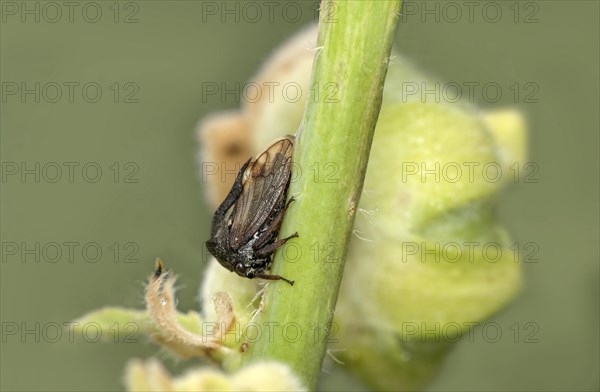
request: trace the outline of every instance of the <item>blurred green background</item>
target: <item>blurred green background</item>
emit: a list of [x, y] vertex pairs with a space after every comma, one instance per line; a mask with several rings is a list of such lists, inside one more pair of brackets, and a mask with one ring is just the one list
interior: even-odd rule
[[[1, 197], [1, 309], [2, 332], [0, 389], [4, 390], [120, 390], [126, 359], [157, 354], [157, 348], [139, 335], [139, 343], [94, 343], [57, 335], [54, 327], [106, 304], [142, 308], [143, 285], [157, 255], [179, 274], [179, 309], [197, 308], [197, 289], [204, 264], [210, 217], [199, 178], [194, 130], [197, 120], [214, 111], [240, 106], [235, 96], [203, 98], [202, 83], [211, 82], [245, 85], [270, 52], [287, 37], [315, 19], [316, 2], [254, 2], [254, 10], [239, 2], [203, 2], [199, 1], [75, 2], [72, 10], [58, 2], [62, 15], [45, 2], [2, 2], [0, 78], [2, 82], [1, 147], [3, 170]], [[597, 1], [478, 2], [471, 19], [461, 2], [454, 3], [464, 13], [459, 17], [442, 2], [411, 2], [397, 28], [396, 47], [420, 67], [450, 82], [498, 82], [504, 91], [497, 103], [477, 93], [473, 97], [484, 108], [518, 107], [526, 115], [530, 129], [530, 160], [539, 166], [538, 183], [518, 183], [506, 189], [498, 214], [517, 242], [538, 244], [537, 263], [524, 264], [525, 286], [517, 300], [490, 321], [498, 323], [504, 335], [497, 343], [463, 340], [450, 355], [429, 390], [597, 390], [599, 386], [599, 148], [599, 5]], [[351, 377], [336, 371], [323, 376], [322, 389], [362, 389]], [[526, 94], [524, 83], [534, 83], [536, 103], [514, 98], [514, 82]], [[9, 174], [24, 161], [30, 169], [40, 162], [40, 182], [32, 175]], [[531, 333], [522, 326], [535, 323], [535, 342], [525, 343], [522, 335], [515, 340], [514, 323], [523, 335]], [[52, 259], [55, 249], [48, 243], [60, 243], [63, 254], [57, 262], [44, 261], [42, 247]], [[35, 253], [21, 257], [25, 248], [34, 248], [38, 242], [42, 259], [36, 262]], [[21, 97], [21, 88], [33, 89], [39, 81], [40, 103], [33, 93]], [[179, 371], [191, 365], [166, 359], [167, 367]], [[75, 162], [73, 181], [69, 181], [66, 162]], [[63, 168], [63, 177], [54, 184], [55, 164]], [[54, 82], [62, 87], [62, 97], [54, 104], [56, 90]], [[103, 173], [96, 183], [91, 181], [99, 166]], [[94, 86], [99, 86], [103, 95], [93, 102], [95, 94]], [[68, 83], [76, 82], [70, 103]], [[71, 261], [66, 243], [74, 243]], [[97, 247], [103, 252], [97, 261], [93, 261]]]

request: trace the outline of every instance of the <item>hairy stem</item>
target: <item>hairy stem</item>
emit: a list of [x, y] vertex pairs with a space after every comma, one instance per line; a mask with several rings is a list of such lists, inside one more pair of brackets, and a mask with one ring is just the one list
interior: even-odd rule
[[381, 104], [384, 81], [401, 1], [323, 1], [321, 6], [318, 46], [302, 128], [297, 136], [294, 155], [294, 168], [289, 193], [296, 198], [287, 212], [280, 232], [282, 237], [298, 231], [300, 238], [292, 240], [275, 255], [272, 272], [296, 281], [293, 287], [283, 282], [270, 283], [264, 295], [265, 310], [260, 322], [264, 332], [244, 356], [245, 362], [267, 359], [274, 359], [287, 363], [298, 374], [309, 389], [314, 390], [328, 341], [335, 338], [336, 326], [331, 324], [342, 276], [347, 247], [352, 231], [356, 211], [359, 202], [371, 144]]

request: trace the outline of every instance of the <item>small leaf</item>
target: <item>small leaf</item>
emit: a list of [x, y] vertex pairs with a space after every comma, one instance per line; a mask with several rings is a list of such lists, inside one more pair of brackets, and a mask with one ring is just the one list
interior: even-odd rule
[[101, 341], [110, 342], [114, 341], [115, 336], [126, 336], [146, 330], [148, 327], [149, 317], [146, 311], [142, 310], [129, 309], [120, 307], [106, 307], [99, 310], [93, 311], [86, 314], [73, 322], [73, 327], [76, 332], [85, 333], [92, 326], [101, 331]]

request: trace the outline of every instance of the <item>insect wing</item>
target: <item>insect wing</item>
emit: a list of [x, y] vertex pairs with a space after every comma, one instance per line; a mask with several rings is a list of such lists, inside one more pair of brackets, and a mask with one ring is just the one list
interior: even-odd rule
[[221, 204], [217, 209], [214, 214], [212, 223], [211, 228], [211, 237], [215, 237], [220, 226], [224, 224], [224, 221], [227, 216], [227, 213], [235, 203], [240, 196], [243, 191], [243, 179], [245, 171], [249, 164], [251, 160], [249, 159], [243, 166], [237, 176], [233, 186], [229, 193]]
[[230, 233], [230, 245], [232, 249], [237, 249], [248, 242], [260, 229], [271, 215], [278, 204], [285, 196], [291, 173], [291, 160], [293, 149], [293, 137], [286, 137], [276, 141], [262, 153], [248, 166], [244, 175], [245, 179], [242, 192], [235, 204], [233, 212], [233, 221]]

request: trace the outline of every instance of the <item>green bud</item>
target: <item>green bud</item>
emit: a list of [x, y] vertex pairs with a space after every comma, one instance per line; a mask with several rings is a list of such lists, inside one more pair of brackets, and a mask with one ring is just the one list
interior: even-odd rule
[[[518, 291], [521, 281], [520, 264], [510, 247], [510, 239], [495, 221], [494, 210], [497, 195], [505, 182], [502, 178], [505, 161], [499, 159], [499, 148], [504, 148], [507, 156], [516, 157], [521, 146], [507, 141], [500, 145], [481, 119], [465, 106], [415, 101], [385, 105], [382, 109], [373, 143], [359, 213], [355, 225], [357, 236], [352, 239], [336, 311], [336, 319], [341, 328], [340, 357], [374, 388], [417, 388], [431, 378], [451, 344], [470, 332], [475, 323], [483, 320], [506, 304]], [[517, 131], [512, 140], [522, 140]]]

